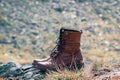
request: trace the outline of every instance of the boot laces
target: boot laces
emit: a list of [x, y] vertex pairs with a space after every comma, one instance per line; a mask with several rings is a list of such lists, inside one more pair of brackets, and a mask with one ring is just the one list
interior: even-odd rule
[[65, 44], [63, 38], [62, 40], [62, 35], [61, 33], [59, 39], [56, 40], [56, 44], [57, 44], [53, 50], [52, 49], [51, 57], [54, 58], [55, 58], [62, 52], [64, 44]]

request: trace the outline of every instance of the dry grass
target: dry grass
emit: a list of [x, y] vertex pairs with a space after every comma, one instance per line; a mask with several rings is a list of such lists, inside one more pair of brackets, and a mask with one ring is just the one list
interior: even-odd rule
[[[103, 63], [111, 61], [119, 57], [117, 56], [120, 56], [120, 55], [112, 51], [110, 52], [111, 51], [107, 51], [109, 52], [97, 49], [90, 49], [92, 50], [85, 52], [87, 51], [82, 52], [85, 54], [83, 54], [84, 56], [84, 60], [87, 61], [95, 62], [95, 61], [99, 62], [103, 62]], [[88, 52], [89, 52], [89, 53], [88, 54]]]
[[98, 72], [97, 71], [105, 69], [112, 70], [112, 66], [117, 65], [119, 64], [117, 63], [118, 64], [114, 64], [106, 63], [108, 64], [101, 62], [97, 62], [93, 63], [92, 65], [92, 63], [88, 66], [86, 66], [80, 70], [76, 69], [76, 71], [71, 71], [67, 69], [63, 70], [64, 71], [58, 70], [57, 72], [51, 71], [48, 72], [45, 78], [45, 80], [99, 80], [99, 78], [97, 78], [94, 76], [94, 72]]
[[70, 71], [66, 69], [63, 71], [58, 70], [58, 72], [49, 72], [45, 78], [45, 80], [82, 80], [84, 76], [85, 75], [79, 72], [76, 72]]
[[[31, 63], [32, 62], [34, 58], [30, 53], [21, 51], [17, 49], [12, 49], [11, 47], [7, 46], [8, 47], [3, 46], [1, 47], [0, 48], [1, 52], [0, 50], [0, 62], [4, 63], [8, 62], [13, 61], [17, 62], [21, 64]], [[9, 51], [12, 50], [12, 53]]]
[[50, 72], [46, 75], [45, 80], [91, 80], [93, 75], [92, 72], [93, 68], [94, 68], [93, 64], [90, 64], [90, 65], [83, 68], [79, 70], [79, 69], [74, 70], [76, 71], [71, 71], [67, 69], [63, 70], [64, 71], [59, 70], [56, 72], [52, 71], [48, 71]]

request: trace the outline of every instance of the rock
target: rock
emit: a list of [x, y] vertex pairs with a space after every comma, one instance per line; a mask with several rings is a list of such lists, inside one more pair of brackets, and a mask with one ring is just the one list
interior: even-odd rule
[[[16, 74], [14, 75], [19, 74], [19, 69], [20, 65], [15, 64], [17, 63], [10, 62], [9, 63], [0, 65], [0, 75], [2, 78], [2, 76], [6, 77]], [[13, 72], [16, 71], [18, 72]]]
[[28, 72], [24, 74], [23, 78], [28, 79], [29, 79], [33, 76], [33, 72]]
[[96, 33], [94, 29], [95, 28], [91, 26], [86, 28], [85, 29], [85, 30], [90, 32], [92, 34], [96, 35]]
[[5, 64], [0, 65], [0, 77], [7, 78], [11, 78], [16, 79], [14, 78], [21, 79], [26, 79], [24, 80], [29, 79], [36, 79], [36, 80], [45, 77], [39, 72], [41, 71], [35, 68], [31, 66], [33, 65], [24, 65], [20, 67], [19, 64], [20, 66], [20, 64], [12, 62], [10, 62]]
[[110, 79], [115, 80], [119, 80], [120, 78], [120, 76], [116, 75], [117, 76], [114, 76]]

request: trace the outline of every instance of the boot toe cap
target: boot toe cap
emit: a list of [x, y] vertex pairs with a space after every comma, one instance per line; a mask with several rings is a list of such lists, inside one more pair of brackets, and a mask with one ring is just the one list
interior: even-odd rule
[[50, 62], [36, 62], [38, 63], [34, 62], [33, 63], [32, 62], [33, 66], [41, 70], [48, 70], [46, 69], [50, 70], [54, 70], [55, 68], [54, 64], [53, 64]]

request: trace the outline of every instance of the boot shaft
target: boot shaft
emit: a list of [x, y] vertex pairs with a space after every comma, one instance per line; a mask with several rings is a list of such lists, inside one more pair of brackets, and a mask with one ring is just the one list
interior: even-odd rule
[[62, 28], [60, 31], [59, 41], [60, 39], [59, 43], [60, 41], [60, 45], [62, 48], [61, 47], [62, 51], [63, 52], [71, 54], [74, 54], [76, 50], [77, 52], [80, 48], [80, 40], [82, 32], [82, 31], [73, 30], [67, 29]]
[[60, 36], [59, 37], [61, 38], [58, 38], [64, 40], [62, 41], [73, 43], [71, 42], [76, 43], [80, 43], [81, 33], [82, 35], [82, 30], [80, 31], [67, 29], [61, 28], [60, 32]]

